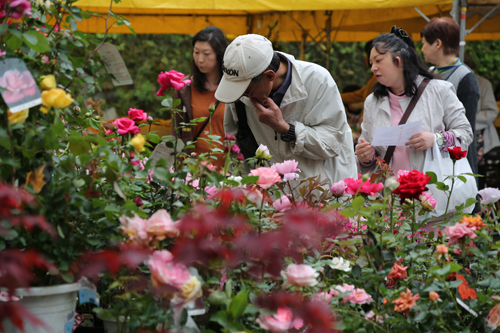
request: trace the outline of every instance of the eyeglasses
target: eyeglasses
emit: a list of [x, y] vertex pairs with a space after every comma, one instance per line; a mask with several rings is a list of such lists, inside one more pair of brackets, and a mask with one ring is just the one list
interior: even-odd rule
[[246, 92], [241, 96], [244, 96], [250, 98], [250, 96], [255, 88], [260, 82], [260, 81], [256, 83], [250, 91], [251, 92], [246, 93]]

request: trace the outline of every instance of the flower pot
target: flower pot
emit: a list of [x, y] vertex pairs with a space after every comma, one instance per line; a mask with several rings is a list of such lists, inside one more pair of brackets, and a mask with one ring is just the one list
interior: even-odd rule
[[[34, 333], [64, 333], [73, 331], [73, 322], [70, 318], [74, 318], [77, 298], [77, 292], [80, 288], [78, 283], [46, 287], [36, 287], [27, 289], [23, 288], [17, 289], [15, 295], [21, 298], [18, 302], [28, 311], [46, 324], [46, 327], [32, 326], [29, 321], [25, 319], [24, 324], [25, 332]], [[1, 323], [5, 327], [5, 332], [14, 333], [22, 333], [9, 320], [5, 320]], [[71, 330], [67, 331], [64, 326], [71, 326]]]
[[125, 332], [129, 332], [129, 328], [126, 324], [125, 327], [121, 327], [124, 325], [123, 322], [123, 318], [122, 316], [120, 320], [121, 322], [120, 327], [118, 327], [118, 323], [116, 319], [110, 318], [107, 319], [103, 318], [98, 314], [97, 317], [102, 320], [104, 328], [106, 333], [119, 333], [120, 331], [121, 330]]

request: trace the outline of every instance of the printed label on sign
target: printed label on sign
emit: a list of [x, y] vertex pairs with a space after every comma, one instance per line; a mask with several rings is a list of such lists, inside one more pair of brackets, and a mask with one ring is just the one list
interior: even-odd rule
[[7, 105], [11, 113], [16, 113], [28, 109], [37, 105], [42, 104], [41, 93], [35, 80], [22, 59], [14, 58], [0, 60], [0, 88], [2, 88], [0, 92], [4, 101]]
[[74, 321], [73, 330], [74, 332], [79, 325], [80, 325], [83, 320], [83, 318], [79, 313], [75, 312]]
[[100, 49], [99, 48], [99, 53], [103, 61], [108, 72], [115, 77], [112, 81], [115, 86], [130, 85], [134, 83], [125, 64], [117, 48], [113, 45], [109, 43], [104, 43]]
[[72, 333], [73, 331], [74, 323], [74, 319], [75, 313], [76, 312], [72, 311], [68, 313], [67, 314], [65, 319], [64, 332], [67, 333]]
[[154, 164], [156, 164], [158, 160], [163, 159], [167, 162], [167, 166], [173, 165], [174, 161], [174, 156], [170, 155], [174, 152], [174, 149], [167, 147], [165, 142], [162, 142], [156, 146], [153, 152], [150, 157]]

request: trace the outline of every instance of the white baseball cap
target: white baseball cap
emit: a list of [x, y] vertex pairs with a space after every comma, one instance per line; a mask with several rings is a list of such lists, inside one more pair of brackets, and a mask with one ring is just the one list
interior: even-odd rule
[[232, 103], [239, 99], [244, 93], [248, 87], [252, 79], [264, 72], [271, 62], [274, 53], [272, 43], [266, 38], [260, 35], [252, 34], [237, 36], [227, 48], [224, 55], [223, 64], [223, 76], [215, 93], [215, 98], [220, 101], [226, 103]]

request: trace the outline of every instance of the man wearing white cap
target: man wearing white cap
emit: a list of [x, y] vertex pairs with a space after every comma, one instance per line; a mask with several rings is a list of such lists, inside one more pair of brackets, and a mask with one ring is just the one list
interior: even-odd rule
[[321, 179], [328, 179], [331, 183], [351, 177], [357, 177], [357, 172], [352, 142], [352, 132], [347, 122], [342, 101], [336, 84], [328, 71], [319, 65], [295, 60], [294, 56], [274, 51], [271, 42], [263, 36], [251, 34], [237, 37], [227, 48], [224, 56], [223, 67], [224, 74], [215, 94], [216, 100], [226, 103], [224, 126], [226, 133], [236, 134], [239, 128], [237, 107], [234, 102], [239, 101], [244, 103], [247, 124], [258, 144], [265, 144], [273, 157], [271, 163], [295, 159], [301, 171], [300, 177], [305, 178], [321, 175]]

